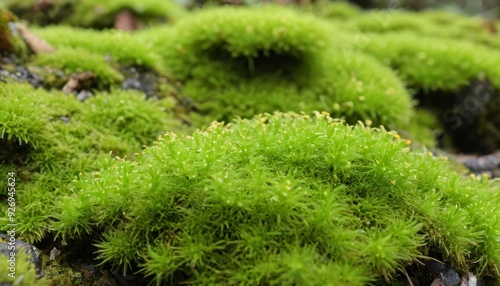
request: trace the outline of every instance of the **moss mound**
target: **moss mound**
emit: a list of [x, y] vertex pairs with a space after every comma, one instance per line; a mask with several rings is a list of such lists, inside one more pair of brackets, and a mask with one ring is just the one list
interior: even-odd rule
[[[315, 3], [302, 9], [273, 6], [204, 8], [187, 16], [169, 1], [31, 1], [8, 0], [2, 7], [12, 7], [14, 12], [41, 26], [29, 29], [56, 48], [53, 54], [29, 54], [13, 23], [15, 16], [0, 9], [0, 178], [0, 200], [9, 197], [5, 174], [16, 174], [16, 237], [37, 244], [46, 257], [54, 245], [63, 250], [59, 260], [46, 263], [47, 279], [40, 279], [23, 257], [19, 257], [19, 275], [29, 284], [105, 283], [114, 279], [108, 270], [120, 270], [123, 280], [173, 285], [184, 283], [204, 285], [237, 284], [274, 285], [396, 285], [406, 275], [428, 286], [431, 271], [421, 265], [436, 259], [449, 263], [462, 275], [470, 271], [499, 283], [500, 271], [499, 183], [482, 178], [462, 178], [463, 170], [414, 146], [406, 137], [429, 146], [435, 142], [430, 130], [439, 128], [436, 118], [451, 120], [440, 128], [453, 134], [455, 145], [490, 141], [488, 151], [500, 147], [500, 56], [494, 30], [482, 21], [439, 12], [365, 12], [344, 3]], [[0, 216], [0, 232], [8, 230], [9, 215]], [[149, 27], [141, 31], [125, 32], [109, 29], [114, 25], [126, 29]], [[12, 81], [26, 81], [48, 92]], [[182, 132], [204, 126], [189, 136]], [[2, 204], [0, 211], [7, 214], [7, 204]], [[14, 280], [0, 277], [0, 284]], [[59, 26], [45, 26], [51, 23], [65, 23]], [[190, 127], [181, 126], [174, 116]], [[118, 90], [135, 89], [143, 93]]]
[[156, 279], [158, 283], [238, 284], [327, 285], [338, 283], [346, 285], [363, 285], [369, 282], [379, 283], [394, 276], [418, 260], [425, 260], [428, 254], [439, 255], [462, 271], [472, 269], [485, 274], [496, 274], [500, 263], [499, 226], [490, 222], [499, 220], [499, 192], [492, 191], [490, 183], [463, 178], [449, 168], [446, 160], [420, 152], [410, 152], [407, 143], [394, 133], [362, 126], [348, 126], [323, 114], [311, 119], [308, 115], [278, 114], [273, 116], [263, 115], [251, 120], [239, 120], [227, 126], [216, 123], [206, 130], [182, 138], [170, 132], [158, 140], [156, 146], [146, 149], [135, 161], [103, 162], [99, 173], [85, 175], [82, 179], [73, 183], [75, 195], [58, 202], [53, 228], [65, 239], [85, 239], [98, 237], [99, 258], [123, 270], [136, 269]]
[[132, 34], [114, 30], [96, 31], [86, 29], [82, 29], [66, 26], [51, 26], [42, 28], [34, 29], [34, 32], [49, 43], [56, 49], [62, 48], [81, 49], [93, 54], [111, 57], [113, 61], [124, 64], [142, 66], [152, 68], [158, 67], [155, 64], [161, 59], [152, 52], [151, 44], [140, 40]]
[[[0, 83], [0, 103], [3, 110], [0, 114], [0, 168], [4, 173], [15, 172], [18, 178], [17, 204], [25, 206], [17, 211], [18, 232], [27, 242], [40, 241], [49, 230], [48, 214], [52, 212], [52, 203], [58, 197], [72, 191], [64, 187], [82, 172], [94, 170], [95, 161], [99, 158], [130, 155], [141, 150], [143, 145], [150, 144], [161, 132], [178, 128], [178, 123], [157, 103], [152, 100], [145, 101], [141, 95], [133, 92], [117, 91], [107, 94], [99, 94], [87, 100], [83, 103], [71, 96], [55, 91], [50, 93], [40, 90], [36, 90], [27, 85]], [[7, 191], [7, 179], [0, 182], [1, 191], [0, 195], [5, 195]], [[8, 217], [4, 216], [1, 220], [2, 224], [1, 229], [5, 231]]]
[[392, 11], [374, 11], [360, 14], [356, 17], [351, 18], [348, 24], [364, 33], [381, 33], [404, 32], [409, 32], [415, 35], [428, 36], [449, 39], [462, 39], [489, 47], [500, 48], [500, 40], [495, 34], [496, 32], [489, 29], [489, 24], [485, 19], [468, 17], [463, 15], [455, 14], [437, 10], [431, 10], [420, 13], [390, 10]]
[[76, 26], [100, 28], [107, 28], [112, 27], [114, 16], [125, 9], [129, 10], [148, 24], [148, 22], [155, 22], [168, 21], [173, 22], [182, 17], [184, 13], [183, 9], [172, 1], [169, 0], [165, 1], [145, 0], [147, 1], [121, 0], [103, 1], [95, 0], [79, 0], [74, 4], [75, 10], [69, 18], [68, 22]]
[[201, 113], [212, 120], [231, 120], [233, 116], [251, 117], [255, 114], [276, 111], [302, 111], [309, 113], [315, 110], [325, 110], [352, 123], [365, 119], [377, 124], [385, 124], [391, 126], [405, 125], [411, 115], [410, 97], [395, 75], [391, 71], [372, 59], [361, 54], [332, 48], [329, 43], [336, 38], [328, 33], [332, 26], [313, 17], [283, 8], [272, 6], [252, 9], [220, 8], [200, 12], [176, 25], [173, 34], [157, 40], [157, 51], [163, 57], [167, 68], [184, 82], [184, 94], [199, 102]]
[[418, 93], [420, 102], [431, 102], [430, 107], [437, 111], [437, 115], [455, 142], [463, 151], [487, 153], [493, 151], [500, 146], [500, 129], [492, 115], [500, 112], [495, 103], [500, 95], [500, 53], [496, 50], [479, 45], [464, 41], [419, 36], [408, 33], [388, 33], [382, 35], [372, 34], [353, 40], [355, 46], [375, 57], [398, 72], [407, 85]]
[[[36, 273], [35, 266], [30, 261], [30, 256], [23, 251], [23, 248], [19, 248], [21, 249], [16, 255], [15, 267], [15, 272], [23, 274], [21, 275], [16, 275], [17, 279], [13, 277], [6, 275], [1, 275], [3, 276], [0, 281], [5, 285], [13, 285], [17, 286], [28, 285], [45, 286], [50, 284], [49, 280], [45, 278], [38, 278]], [[9, 269], [11, 266], [7, 259], [0, 259], [0, 266], [3, 269]], [[4, 241], [0, 238], [0, 243]], [[8, 250], [6, 248], [0, 250]], [[7, 271], [2, 272], [7, 274]]]
[[[323, 49], [326, 45], [329, 38], [327, 28], [322, 22], [315, 20], [312, 16], [307, 16], [286, 8], [271, 6], [256, 8], [245, 8], [225, 7], [206, 9], [193, 14], [189, 18], [179, 22], [175, 28], [177, 33], [174, 37], [159, 43], [157, 48], [160, 54], [169, 59], [168, 67], [178, 76], [182, 78], [187, 78], [198, 73], [192, 71], [193, 65], [200, 65], [211, 55], [216, 57], [218, 52], [225, 52], [224, 56], [233, 58], [242, 57], [254, 58], [263, 53], [268, 56], [272, 53], [279, 54], [286, 54], [297, 57], [306, 57]], [[219, 73], [231, 74], [231, 72], [220, 70]]]
[[333, 2], [331, 1], [321, 0], [312, 2], [308, 5], [298, 7], [317, 16], [324, 18], [337, 21], [349, 19], [358, 16], [362, 13], [360, 8], [357, 6], [348, 2], [341, 1], [337, 1]]
[[380, 35], [372, 34], [359, 40], [355, 45], [364, 51], [374, 56], [382, 62], [398, 70], [409, 86], [429, 90], [437, 90], [452, 91], [469, 84], [475, 80], [489, 80], [495, 88], [500, 88], [500, 64], [500, 54], [494, 50], [463, 41], [446, 39], [438, 39], [430, 37], [423, 37], [408, 33], [391, 33]]

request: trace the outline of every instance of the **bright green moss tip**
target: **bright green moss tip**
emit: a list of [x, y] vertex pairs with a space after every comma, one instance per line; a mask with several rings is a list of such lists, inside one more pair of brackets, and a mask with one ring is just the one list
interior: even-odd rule
[[[41, 241], [48, 232], [53, 200], [72, 192], [65, 186], [81, 173], [96, 170], [96, 160], [105, 160], [115, 156], [127, 156], [132, 157], [146, 145], [151, 144], [155, 138], [163, 132], [178, 129], [180, 124], [172, 117], [171, 111], [165, 109], [157, 100], [145, 100], [141, 93], [130, 91], [113, 91], [109, 93], [98, 93], [84, 102], [80, 102], [73, 96], [56, 91], [48, 92], [35, 89], [28, 85], [9, 83], [0, 83], [0, 104], [2, 108], [0, 115], [0, 171], [4, 174], [8, 172], [15, 172], [17, 177], [17, 191], [16, 203], [26, 206], [16, 211], [17, 234], [24, 240], [30, 242]], [[3, 216], [0, 220], [0, 231], [7, 230], [8, 216]], [[7, 204], [0, 206], [2, 213], [6, 210]]]
[[98, 259], [126, 272], [138, 264], [141, 271], [161, 284], [194, 283], [198, 284], [315, 285], [359, 285], [388, 281], [416, 261], [424, 261], [429, 253], [439, 254], [463, 273], [469, 270], [479, 273], [496, 273], [500, 263], [500, 227], [499, 192], [492, 192], [490, 183], [465, 178], [451, 170], [445, 159], [419, 152], [410, 152], [407, 143], [394, 133], [359, 125], [352, 127], [318, 112], [315, 116], [289, 114], [260, 115], [251, 120], [238, 120], [228, 125], [214, 123], [207, 130], [195, 132], [192, 136], [178, 136], [173, 133], [166, 134], [134, 161], [122, 160], [104, 163], [101, 172], [87, 175], [72, 184], [75, 195], [57, 202], [53, 229], [64, 238], [98, 237]]

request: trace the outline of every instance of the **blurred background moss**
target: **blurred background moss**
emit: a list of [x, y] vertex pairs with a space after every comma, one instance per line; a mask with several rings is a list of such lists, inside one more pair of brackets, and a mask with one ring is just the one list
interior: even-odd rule
[[[478, 15], [488, 18], [498, 18], [500, 15], [500, 0], [351, 0], [349, 1], [341, 0], [339, 1], [322, 1], [325, 2], [349, 2], [358, 6], [364, 9], [395, 9], [414, 10], [419, 11], [427, 9], [443, 9], [454, 12], [463, 13], [469, 15]], [[277, 2], [283, 4], [293, 4], [304, 5], [313, 4], [319, 1], [311, 0], [175, 0], [175, 2], [187, 7], [200, 6], [207, 4], [213, 5], [224, 4], [255, 5], [265, 2]]]

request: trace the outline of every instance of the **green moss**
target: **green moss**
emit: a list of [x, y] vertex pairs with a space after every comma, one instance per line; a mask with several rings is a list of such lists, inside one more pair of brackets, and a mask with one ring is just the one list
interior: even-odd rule
[[[376, 125], [382, 124], [395, 125], [406, 125], [411, 114], [410, 98], [397, 78], [390, 70], [381, 66], [375, 61], [360, 54], [346, 52], [338, 53], [327, 53], [323, 62], [324, 66], [318, 64], [318, 68], [307, 84], [301, 85], [290, 80], [290, 78], [278, 79], [279, 75], [262, 73], [233, 87], [229, 86], [219, 87], [201, 80], [188, 81], [184, 89], [184, 93], [198, 101], [203, 114], [209, 114], [209, 118], [228, 121], [235, 115], [250, 117], [254, 114], [279, 110], [311, 112], [315, 110], [326, 110], [336, 117], [342, 117], [354, 124], [359, 120], [369, 120]], [[393, 103], [388, 106], [387, 102]]]
[[[494, 113], [494, 104], [487, 105], [489, 100], [493, 102], [496, 95], [495, 90], [500, 90], [500, 53], [493, 49], [465, 41], [420, 36], [404, 32], [399, 33], [371, 34], [351, 38], [348, 40], [361, 50], [375, 57], [399, 73], [400, 77], [406, 84], [420, 95], [421, 101], [431, 106], [446, 131], [450, 132], [455, 145], [465, 151], [493, 152], [498, 141], [497, 129], [493, 128], [495, 119], [491, 116], [485, 115]], [[486, 98], [484, 103], [479, 102], [478, 97]], [[472, 99], [474, 107], [468, 107]], [[463, 139], [462, 135], [467, 136], [467, 140]], [[480, 126], [488, 126], [486, 130]], [[485, 91], [486, 87], [492, 91]], [[478, 106], [483, 103], [484, 107]]]
[[2, 255], [0, 261], [0, 266], [3, 270], [2, 269], [2, 274], [3, 274], [0, 278], [0, 283], [4, 285], [21, 286], [40, 286], [51, 285], [49, 280], [45, 278], [37, 278], [35, 267], [29, 260], [30, 259], [29, 255], [24, 252], [23, 249], [19, 249], [15, 257], [15, 274], [14, 272], [15, 279], [6, 274], [10, 273], [9, 267], [11, 267], [10, 263], [5, 256]]
[[500, 40], [496, 36], [486, 29], [484, 23], [485, 19], [467, 17], [463, 15], [459, 15], [437, 10], [431, 10], [419, 13], [404, 11], [377, 11], [361, 14], [357, 17], [351, 18], [349, 24], [365, 33], [410, 32], [415, 35], [430, 36], [449, 39], [460, 39], [482, 44], [489, 47], [500, 48]]
[[64, 26], [52, 26], [41, 29], [34, 29], [34, 32], [40, 37], [48, 42], [57, 49], [61, 48], [82, 49], [90, 53], [105, 56], [110, 56], [113, 61], [127, 65], [143, 66], [153, 68], [157, 67], [160, 60], [152, 51], [152, 43], [137, 37], [133, 34], [113, 30], [97, 31], [75, 28]]
[[82, 172], [95, 170], [95, 161], [112, 156], [131, 156], [142, 149], [143, 145], [149, 144], [162, 132], [178, 127], [169, 110], [164, 110], [157, 101], [149, 100], [145, 101], [143, 95], [135, 92], [117, 91], [108, 94], [100, 93], [82, 103], [75, 98], [56, 91], [49, 93], [23, 85], [10, 83], [0, 85], [0, 103], [5, 111], [0, 116], [1, 143], [0, 163], [4, 168], [17, 173], [18, 179], [18, 203], [25, 206], [16, 213], [19, 234], [29, 242], [41, 240], [49, 229], [48, 224], [52, 201], [57, 197], [71, 192], [65, 186]]
[[158, 51], [164, 58], [168, 69], [185, 82], [183, 93], [199, 102], [201, 110], [207, 120], [231, 120], [233, 116], [250, 117], [261, 112], [286, 111], [302, 111], [309, 113], [315, 110], [325, 110], [354, 123], [358, 120], [370, 119], [374, 124], [402, 125], [407, 123], [411, 113], [411, 105], [409, 96], [399, 80], [391, 71], [370, 58], [361, 54], [332, 48], [326, 44], [336, 39], [327, 33], [332, 26], [327, 22], [287, 9], [276, 7], [266, 7], [251, 9], [221, 8], [203, 11], [177, 24], [174, 33], [157, 41]]
[[[409, 141], [386, 129], [398, 128], [402, 134], [430, 147], [437, 124], [429, 112], [413, 110], [407, 86], [413, 90], [453, 92], [479, 79], [500, 88], [500, 54], [484, 45], [495, 46], [495, 40], [480, 27], [478, 21], [432, 12], [421, 15], [400, 12], [363, 14], [350, 6], [319, 8], [314, 15], [280, 7], [237, 8], [227, 7], [199, 11], [172, 26], [158, 26], [142, 31], [127, 33], [111, 30], [95, 31], [59, 26], [32, 29], [57, 49], [55, 54], [37, 55], [32, 64], [60, 69], [68, 73], [90, 70], [97, 74], [100, 89], [109, 89], [81, 102], [56, 90], [48, 92], [17, 84], [0, 82], [0, 172], [16, 172], [18, 210], [16, 214], [17, 232], [29, 243], [56, 236], [76, 247], [96, 242], [95, 259], [125, 273], [138, 270], [160, 284], [188, 283], [204, 285], [232, 284], [327, 285], [392, 284], [394, 277], [432, 256], [441, 258], [460, 270], [498, 277], [500, 260], [499, 184], [462, 177], [462, 170], [424, 151], [410, 151]], [[213, 120], [235, 121], [228, 125], [216, 123], [187, 137], [170, 133], [153, 142], [162, 131], [180, 130], [170, 111], [180, 107], [168, 97], [159, 100], [147, 100], [139, 93], [114, 90], [125, 74], [125, 65], [177, 76], [183, 93], [192, 99], [194, 128], [206, 125]], [[116, 1], [80, 1], [72, 23], [87, 27], [109, 27], [116, 13], [126, 8], [142, 19], [175, 15], [171, 3]], [[498, 100], [491, 101], [484, 132], [496, 132]], [[156, 83], [165, 94], [173, 92], [169, 76], [167, 84]], [[297, 113], [264, 114], [247, 121], [256, 114], [280, 110]], [[82, 274], [74, 273], [71, 283], [82, 283]], [[0, 230], [5, 230], [6, 216], [0, 217]], [[451, 40], [462, 36], [466, 41]]]
[[109, 28], [113, 26], [114, 16], [123, 10], [127, 9], [134, 13], [138, 18], [146, 21], [153, 22], [154, 20], [159, 21], [165, 18], [170, 22], [174, 22], [183, 16], [185, 12], [182, 7], [169, 0], [165, 1], [145, 0], [147, 1], [121, 0], [104, 1], [94, 0], [79, 0], [74, 3], [75, 9], [67, 21], [76, 26], [100, 28]]
[[109, 86], [118, 83], [123, 80], [123, 76], [116, 70], [111, 67], [109, 62], [101, 55], [94, 55], [82, 49], [75, 49], [61, 48], [55, 53], [49, 53], [38, 54], [36, 59], [33, 63], [37, 65], [42, 65], [63, 70], [65, 73], [70, 74], [79, 72], [92, 71], [96, 76], [99, 82], [103, 86]]
[[197, 283], [202, 284], [239, 283], [294, 285], [328, 285], [333, 281], [343, 281], [347, 285], [363, 285], [368, 282], [381, 283], [417, 260], [423, 260], [428, 253], [439, 254], [462, 272], [470, 269], [476, 273], [496, 273], [500, 263], [499, 226], [495, 223], [499, 218], [499, 194], [490, 183], [464, 178], [451, 170], [445, 160], [424, 153], [408, 151], [407, 144], [394, 133], [360, 126], [352, 127], [319, 114], [313, 119], [303, 115], [280, 114], [273, 116], [264, 115], [251, 120], [238, 120], [230, 125], [214, 124], [208, 129], [185, 137], [169, 133], [138, 157], [136, 162], [125, 160], [103, 163], [100, 174], [88, 174], [73, 184], [75, 195], [58, 201], [53, 228], [64, 238], [83, 238], [85, 233], [98, 238], [99, 259], [125, 271], [138, 264], [144, 273], [156, 279], [158, 284]]
[[357, 16], [361, 14], [361, 9], [357, 6], [348, 2], [340, 1], [334, 2], [322, 0], [318, 1], [315, 1], [310, 4], [303, 7], [299, 5], [299, 8], [312, 13], [318, 16], [332, 20], [344, 20], [352, 18]]
[[241, 9], [229, 7], [210, 9], [195, 13], [186, 20], [179, 22], [176, 26], [176, 34], [174, 39], [168, 38], [163, 38], [158, 48], [164, 57], [169, 60], [167, 64], [178, 77], [185, 78], [193, 74], [191, 70], [193, 65], [200, 63], [213, 52], [223, 50], [231, 57], [256, 57], [261, 53], [282, 53], [286, 52], [293, 55], [307, 55], [318, 51], [326, 47], [328, 36], [326, 28], [312, 17], [304, 16], [294, 11], [272, 6], [268, 6], [261, 8], [253, 8]]
[[71, 11], [74, 1], [75, 0], [61, 0], [46, 2], [41, 2], [37, 0], [4, 0], [6, 6], [20, 18], [28, 21], [32, 24], [43, 26], [51, 24], [57, 23], [66, 18]]
[[500, 88], [500, 54], [494, 50], [464, 41], [417, 36], [409, 33], [391, 33], [382, 35], [371, 34], [365, 37], [356, 38], [354, 45], [374, 56], [382, 62], [397, 70], [409, 86], [431, 91], [441, 90], [446, 91], [455, 91], [475, 80], [489, 80], [495, 88]]

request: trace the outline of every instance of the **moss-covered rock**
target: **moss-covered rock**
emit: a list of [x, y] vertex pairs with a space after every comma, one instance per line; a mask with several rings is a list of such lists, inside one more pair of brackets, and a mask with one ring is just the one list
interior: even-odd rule
[[0, 52], [5, 53], [12, 53], [22, 58], [26, 56], [28, 50], [24, 42], [20, 36], [17, 32], [15, 25], [16, 17], [9, 11], [0, 7]]
[[393, 68], [398, 70], [408, 86], [421, 88], [425, 90], [437, 90], [452, 91], [469, 84], [475, 80], [489, 80], [495, 88], [500, 88], [500, 54], [494, 50], [464, 41], [419, 36], [408, 33], [390, 33], [382, 35], [372, 34], [354, 40], [354, 45], [363, 51], [374, 56], [382, 62]]
[[372, 59], [361, 54], [329, 47], [329, 43], [335, 40], [335, 35], [330, 35], [328, 31], [333, 28], [329, 23], [291, 10], [273, 6], [253, 9], [221, 8], [203, 11], [177, 24], [173, 33], [164, 38], [160, 36], [155, 45], [167, 68], [184, 82], [183, 93], [199, 102], [202, 115], [211, 120], [230, 120], [235, 115], [249, 117], [257, 113], [289, 110], [310, 113], [314, 110], [325, 110], [352, 123], [362, 120], [368, 120], [376, 124], [395, 126], [407, 124], [412, 112], [410, 98], [400, 81], [391, 71]]
[[147, 149], [134, 161], [104, 162], [100, 174], [88, 174], [73, 184], [75, 195], [57, 202], [53, 228], [64, 238], [82, 239], [98, 237], [99, 259], [125, 271], [137, 269], [161, 283], [238, 284], [243, 283], [293, 285], [363, 285], [368, 282], [381, 283], [431, 254], [451, 263], [462, 272], [470, 270], [487, 275], [496, 274], [500, 260], [498, 236], [500, 229], [495, 222], [500, 216], [497, 206], [500, 198], [490, 183], [465, 178], [451, 170], [445, 160], [422, 152], [410, 152], [406, 141], [399, 139], [397, 134], [361, 126], [352, 127], [319, 113], [315, 119], [305, 115], [280, 114], [273, 116], [264, 115], [251, 120], [238, 120], [231, 125], [214, 124], [208, 129], [189, 136], [165, 135], [152, 147]]

